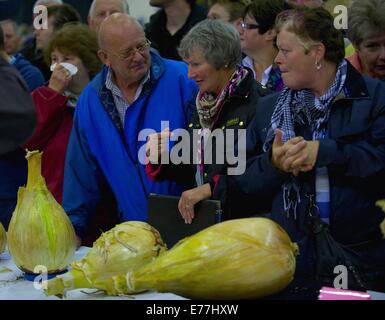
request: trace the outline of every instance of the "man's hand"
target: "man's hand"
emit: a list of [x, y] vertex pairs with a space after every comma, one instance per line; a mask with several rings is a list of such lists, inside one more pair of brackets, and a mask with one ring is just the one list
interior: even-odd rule
[[182, 193], [181, 197], [178, 204], [178, 208], [186, 224], [191, 224], [194, 217], [194, 208], [195, 204], [202, 200], [207, 199], [211, 197], [211, 192], [210, 183], [205, 184], [200, 186], [186, 191]]
[[59, 64], [57, 64], [57, 65], [52, 73], [51, 78], [50, 78], [48, 87], [57, 92], [61, 94], [63, 94], [66, 89], [68, 88], [69, 84], [73, 78], [70, 73], [66, 68]]
[[161, 155], [166, 152], [168, 152], [169, 138], [170, 138], [172, 134], [169, 129], [170, 128], [165, 128], [162, 132], [153, 134], [150, 134], [147, 139], [146, 146], [146, 156], [148, 160], [151, 164], [158, 164], [160, 163]]

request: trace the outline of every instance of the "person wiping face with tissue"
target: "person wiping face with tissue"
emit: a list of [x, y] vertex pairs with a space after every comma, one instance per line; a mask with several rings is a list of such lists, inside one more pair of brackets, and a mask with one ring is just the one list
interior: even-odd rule
[[52, 71], [52, 73], [47, 86], [39, 87], [32, 92], [32, 96], [37, 113], [38, 125], [31, 139], [25, 144], [24, 148], [43, 151], [42, 172], [48, 187], [57, 201], [61, 204], [64, 175], [64, 165], [67, 146], [72, 127], [75, 108], [80, 94], [90, 81], [100, 70], [102, 65], [97, 55], [98, 47], [96, 35], [86, 25], [78, 24], [67, 24], [54, 33], [45, 50], [45, 58]]
[[50, 68], [52, 72], [48, 87], [69, 98], [69, 105], [75, 107], [77, 98], [90, 80], [90, 77], [88, 71], [80, 57], [73, 53], [63, 51], [55, 47], [51, 54], [51, 61], [52, 63]]

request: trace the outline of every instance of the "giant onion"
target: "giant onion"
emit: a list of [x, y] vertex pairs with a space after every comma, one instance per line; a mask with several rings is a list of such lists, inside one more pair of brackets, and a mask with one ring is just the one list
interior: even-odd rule
[[160, 292], [170, 292], [190, 298], [199, 299], [252, 299], [266, 296], [281, 291], [292, 281], [295, 269], [295, 257], [298, 253], [298, 246], [292, 242], [286, 232], [277, 224], [271, 220], [264, 218], [248, 218], [227, 221], [210, 227], [177, 243], [171, 250], [167, 251], [152, 262], [125, 275], [115, 277], [114, 281], [122, 293], [132, 293], [151, 289]]
[[48, 189], [44, 179], [41, 174], [41, 153], [34, 151], [27, 154], [28, 166], [28, 172], [27, 187], [19, 187], [17, 198], [17, 204], [9, 225], [8, 234], [8, 248], [14, 262], [20, 269], [28, 273], [34, 273], [35, 267], [40, 266], [44, 266], [49, 274], [64, 270], [72, 260], [76, 247], [76, 237], [72, 224], [63, 209], [56, 201]]
[[131, 221], [119, 224], [107, 232], [102, 234], [95, 242], [90, 250], [83, 259], [76, 261], [71, 264], [72, 270], [47, 282], [46, 295], [63, 295], [66, 291], [77, 288], [95, 288], [103, 290], [110, 295], [120, 294], [115, 288], [113, 280], [113, 276], [126, 273], [151, 261], [166, 249], [158, 231], [145, 222]]
[[[376, 205], [380, 207], [384, 212], [385, 214], [385, 200], [380, 200], [376, 202]], [[385, 238], [385, 218], [380, 225], [380, 227], [383, 238]]]

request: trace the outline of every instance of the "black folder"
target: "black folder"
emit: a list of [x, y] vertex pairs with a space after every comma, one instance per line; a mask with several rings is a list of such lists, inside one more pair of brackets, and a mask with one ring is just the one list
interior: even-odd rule
[[220, 201], [214, 200], [203, 200], [194, 206], [195, 216], [191, 224], [186, 224], [183, 219], [178, 208], [179, 197], [154, 194], [150, 194], [148, 201], [148, 223], [160, 232], [162, 239], [166, 243], [168, 248], [170, 248], [181, 239], [194, 234], [212, 225], [221, 221], [221, 205]]

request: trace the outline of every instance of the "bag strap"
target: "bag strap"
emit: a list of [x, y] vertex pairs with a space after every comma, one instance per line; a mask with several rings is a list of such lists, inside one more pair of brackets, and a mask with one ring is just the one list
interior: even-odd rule
[[313, 194], [307, 194], [306, 196], [309, 200], [308, 222], [308, 227], [312, 234], [317, 234], [328, 228], [327, 224], [321, 220], [319, 212], [319, 207], [316, 205], [314, 192]]

